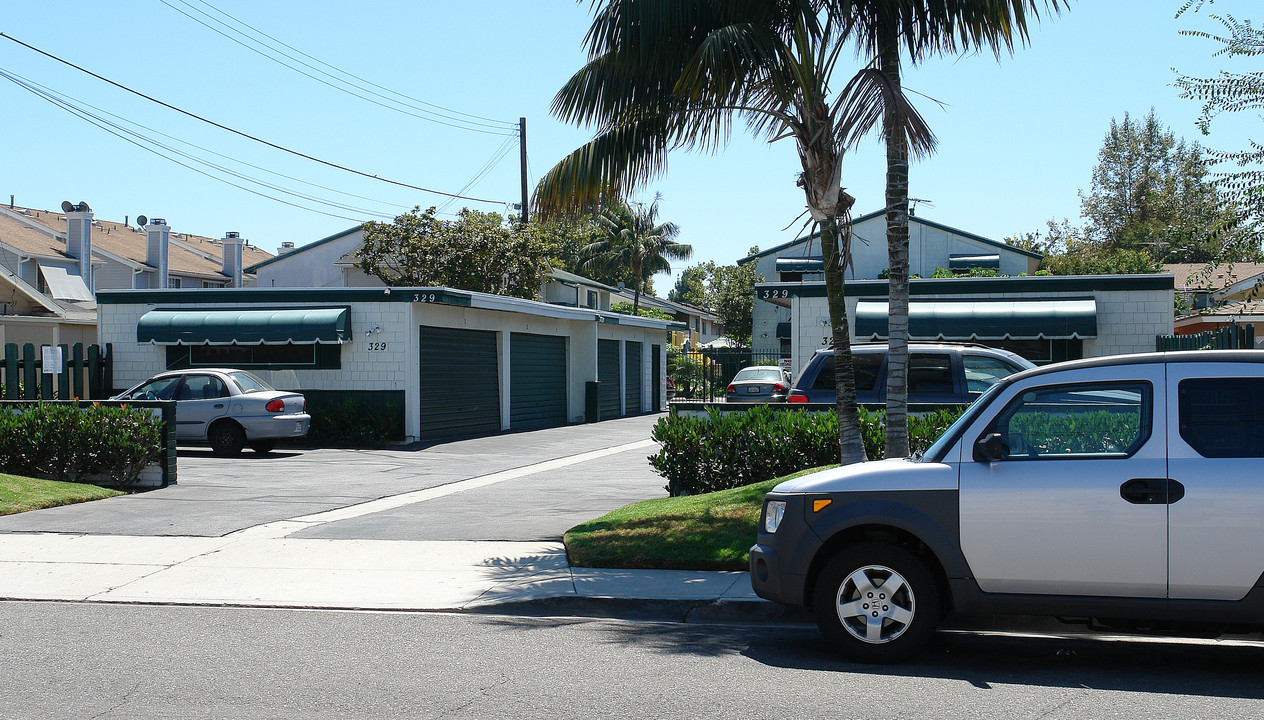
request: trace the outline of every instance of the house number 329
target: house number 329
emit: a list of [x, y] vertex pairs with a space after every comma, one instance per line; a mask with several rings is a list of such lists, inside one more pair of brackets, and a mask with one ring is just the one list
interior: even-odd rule
[[368, 345], [368, 351], [386, 351], [389, 343], [383, 342], [369, 342]]

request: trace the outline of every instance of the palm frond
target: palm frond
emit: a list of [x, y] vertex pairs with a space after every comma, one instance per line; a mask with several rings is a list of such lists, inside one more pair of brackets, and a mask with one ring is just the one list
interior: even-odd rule
[[938, 144], [933, 132], [903, 92], [899, 92], [886, 74], [873, 66], [859, 72], [848, 82], [836, 104], [839, 119], [840, 139], [846, 147], [855, 148], [863, 136], [876, 126], [881, 130], [880, 141], [885, 142], [886, 136], [883, 121], [886, 112], [892, 112], [896, 123], [903, 131], [908, 141], [910, 155], [921, 158], [931, 155]]

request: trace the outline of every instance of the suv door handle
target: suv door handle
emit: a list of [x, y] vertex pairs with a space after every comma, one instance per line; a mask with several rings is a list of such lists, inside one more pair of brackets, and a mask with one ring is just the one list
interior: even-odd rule
[[1173, 504], [1184, 497], [1185, 489], [1181, 483], [1173, 479], [1167, 478], [1134, 478], [1123, 483], [1120, 488], [1120, 494], [1123, 499], [1132, 504]]

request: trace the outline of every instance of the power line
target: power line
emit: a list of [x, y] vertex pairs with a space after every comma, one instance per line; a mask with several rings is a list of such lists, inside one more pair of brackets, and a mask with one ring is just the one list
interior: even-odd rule
[[[489, 159], [458, 192], [465, 192], [474, 186], [499, 164], [513, 147], [517, 144], [515, 136], [509, 136], [493, 153]], [[455, 203], [455, 199], [450, 199], [437, 209], [441, 212], [446, 210]]]
[[[164, 0], [158, 0], [164, 5], [212, 31], [248, 50], [335, 90], [369, 102], [377, 106], [422, 120], [457, 129], [493, 135], [503, 135], [515, 131], [510, 124], [493, 125], [454, 118], [422, 108], [415, 108], [417, 112], [384, 103], [303, 70], [225, 33]], [[233, 30], [246, 39], [258, 44], [336, 82], [347, 85], [397, 105], [407, 105], [380, 93], [358, 87], [292, 56]], [[210, 18], [215, 23], [228, 27], [224, 22]]]
[[0, 31], [0, 36], [24, 47], [132, 94], [176, 112], [266, 146], [336, 169], [389, 184], [443, 196], [496, 205], [505, 205], [504, 201], [476, 198], [431, 189], [385, 178], [314, 157], [276, 144], [208, 119], [142, 93], [26, 43]]
[[353, 211], [385, 218], [391, 215], [347, 205], [288, 190], [279, 186], [256, 179], [188, 154], [97, 116], [32, 84], [26, 82], [22, 78], [0, 69], [0, 76], [16, 84], [31, 93], [121, 139], [144, 150], [206, 177], [261, 197], [293, 207], [328, 216], [362, 223], [362, 218], [340, 215], [297, 204], [230, 181], [181, 161], [155, 149], [157, 147], [201, 165], [221, 171], [239, 179], [289, 195], [340, 210]]
[[[270, 40], [338, 73], [357, 80], [377, 89], [450, 114], [463, 116], [492, 123], [494, 127], [502, 127], [506, 129], [514, 129], [518, 126], [516, 122], [499, 120], [456, 110], [422, 100], [377, 84], [353, 73], [348, 72], [312, 56], [260, 30], [203, 0], [198, 0], [199, 4], [203, 5], [236, 23]], [[190, 6], [185, 0], [179, 0], [183, 5]]]
[[[14, 78], [23, 81], [17, 84], [38, 88], [44, 94], [52, 95], [81, 108], [89, 108], [127, 124], [147, 131], [185, 146], [190, 147], [239, 165], [254, 169], [267, 174], [347, 197], [371, 202], [395, 209], [407, 209], [411, 206], [387, 202], [374, 198], [351, 193], [315, 183], [268, 169], [181, 139], [110, 112], [104, 109], [74, 98], [11, 72], [0, 70], [12, 82]], [[364, 210], [368, 213], [375, 215], [374, 211]]]

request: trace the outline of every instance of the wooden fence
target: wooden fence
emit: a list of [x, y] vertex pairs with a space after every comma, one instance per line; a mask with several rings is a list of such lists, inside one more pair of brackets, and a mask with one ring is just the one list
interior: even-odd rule
[[81, 343], [55, 346], [61, 349], [61, 364], [51, 372], [44, 372], [44, 346], [37, 347], [28, 342], [20, 347], [15, 342], [4, 345], [3, 362], [0, 366], [0, 397], [5, 400], [93, 400], [108, 399], [113, 389], [111, 346], [108, 342], [104, 349], [95, 344], [85, 346]]
[[1156, 337], [1156, 351], [1196, 350], [1201, 349], [1251, 349], [1255, 348], [1254, 337], [1254, 325], [1229, 325], [1195, 334], [1185, 335], [1164, 335]]

